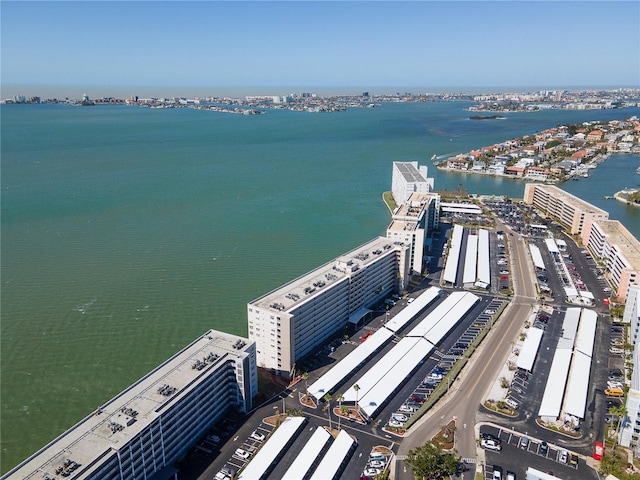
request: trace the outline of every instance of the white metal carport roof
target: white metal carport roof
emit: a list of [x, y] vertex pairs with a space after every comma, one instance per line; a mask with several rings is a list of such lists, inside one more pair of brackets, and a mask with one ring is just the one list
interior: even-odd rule
[[551, 253], [559, 253], [559, 250], [556, 243], [554, 239], [550, 238], [546, 238], [548, 239], [545, 239], [545, 243], [548, 249]]
[[590, 357], [592, 356], [595, 339], [595, 336], [598, 316], [596, 312], [588, 309], [582, 309], [582, 312], [576, 337], [574, 349]]
[[544, 330], [533, 327], [527, 330], [527, 336], [520, 351], [516, 364], [517, 367], [531, 372], [535, 361]]
[[308, 472], [326, 444], [331, 437], [328, 431], [323, 427], [318, 427], [299, 453], [289, 468], [283, 476], [281, 480], [299, 480], [305, 478]]
[[444, 271], [443, 280], [450, 283], [455, 284], [457, 275], [459, 259], [462, 243], [464, 228], [460, 225], [455, 224], [453, 230], [451, 242]]
[[291, 440], [295, 436], [306, 421], [306, 417], [295, 416], [285, 418], [278, 428], [271, 436], [238, 476], [238, 480], [256, 480], [262, 478], [275, 460]]
[[485, 229], [480, 229], [479, 232], [478, 254], [477, 275], [478, 281], [488, 285], [491, 283], [490, 272], [490, 261], [489, 238], [489, 232]]
[[398, 332], [420, 312], [436, 299], [437, 299], [443, 291], [436, 287], [430, 287], [412, 302], [403, 309], [394, 317], [385, 324], [386, 328], [394, 332]]
[[572, 350], [558, 348], [555, 352], [550, 371], [547, 380], [545, 389], [539, 409], [539, 416], [544, 420], [555, 420], [559, 416], [572, 354]]
[[535, 267], [545, 270], [545, 266], [540, 250], [536, 245], [530, 244], [529, 246], [533, 262], [534, 262]]
[[331, 480], [335, 478], [341, 466], [353, 445], [355, 443], [353, 438], [344, 430], [340, 430], [338, 435], [322, 459], [310, 480]]
[[576, 350], [573, 355], [570, 374], [567, 382], [564, 406], [565, 413], [584, 419], [589, 383], [591, 364], [591, 357], [584, 354]]
[[477, 274], [478, 235], [471, 234], [467, 236], [467, 241], [463, 274], [463, 285], [469, 285], [475, 283]]

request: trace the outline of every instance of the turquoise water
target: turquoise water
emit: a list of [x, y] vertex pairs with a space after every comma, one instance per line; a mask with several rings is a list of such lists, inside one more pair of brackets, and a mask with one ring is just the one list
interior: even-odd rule
[[[2, 105], [2, 163], [1, 274], [2, 472], [9, 469], [211, 327], [246, 336], [246, 303], [320, 264], [385, 232], [390, 217], [380, 198], [383, 191], [390, 189], [392, 161], [417, 161], [430, 165], [430, 156], [460, 153], [560, 124], [640, 115], [638, 108], [615, 111], [569, 112], [548, 111], [507, 115], [503, 121], [470, 121], [466, 103], [392, 104], [331, 114], [273, 111], [261, 116], [241, 116], [183, 109], [155, 110], [121, 106], [71, 107], [56, 105]], [[565, 188], [587, 199], [615, 193], [611, 176], [619, 174], [623, 186], [633, 186], [638, 157], [616, 157], [597, 168], [592, 178], [568, 183]], [[437, 189], [464, 187], [470, 192], [521, 197], [525, 185], [521, 181], [443, 172], [431, 168]], [[638, 236], [638, 211], [598, 199]]]

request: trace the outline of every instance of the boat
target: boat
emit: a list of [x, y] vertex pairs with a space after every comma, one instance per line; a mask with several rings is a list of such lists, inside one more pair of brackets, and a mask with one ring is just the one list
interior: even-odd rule
[[437, 157], [437, 156], [435, 153], [431, 158], [432, 161], [436, 159]]
[[639, 174], [640, 174], [640, 168], [639, 166], [636, 170], [636, 173]]

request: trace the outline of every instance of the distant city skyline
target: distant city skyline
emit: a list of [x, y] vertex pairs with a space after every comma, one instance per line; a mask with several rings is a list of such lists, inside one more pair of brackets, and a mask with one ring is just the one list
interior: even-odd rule
[[93, 96], [231, 96], [247, 94], [284, 94], [303, 91], [354, 94], [367, 90], [373, 93], [410, 92], [414, 93], [546, 89], [640, 87], [640, 2], [625, 1], [506, 2], [502, 1], [434, 2], [153, 2], [33, 2], [1, 1], [2, 99], [16, 94], [81, 98], [83, 92]]

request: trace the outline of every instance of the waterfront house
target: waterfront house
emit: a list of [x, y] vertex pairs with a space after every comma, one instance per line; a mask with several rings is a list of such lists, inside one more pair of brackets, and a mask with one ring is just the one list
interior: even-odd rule
[[527, 169], [526, 168], [525, 177], [526, 178], [536, 181], [546, 181], [550, 176], [550, 172], [544, 169], [544, 168], [532, 166]]
[[447, 168], [455, 170], [468, 170], [468, 165], [469, 163], [466, 157], [462, 157], [458, 156], [454, 157], [447, 160]]
[[598, 142], [602, 139], [603, 135], [603, 134], [602, 130], [594, 130], [586, 136], [586, 140], [590, 143], [594, 143]]
[[509, 175], [516, 176], [520, 177], [524, 175], [524, 170], [526, 170], [522, 167], [516, 166], [511, 166], [506, 168], [506, 174]]
[[505, 164], [501, 163], [494, 163], [488, 166], [487, 172], [490, 173], [498, 175], [504, 175], [505, 173], [506, 168]]

